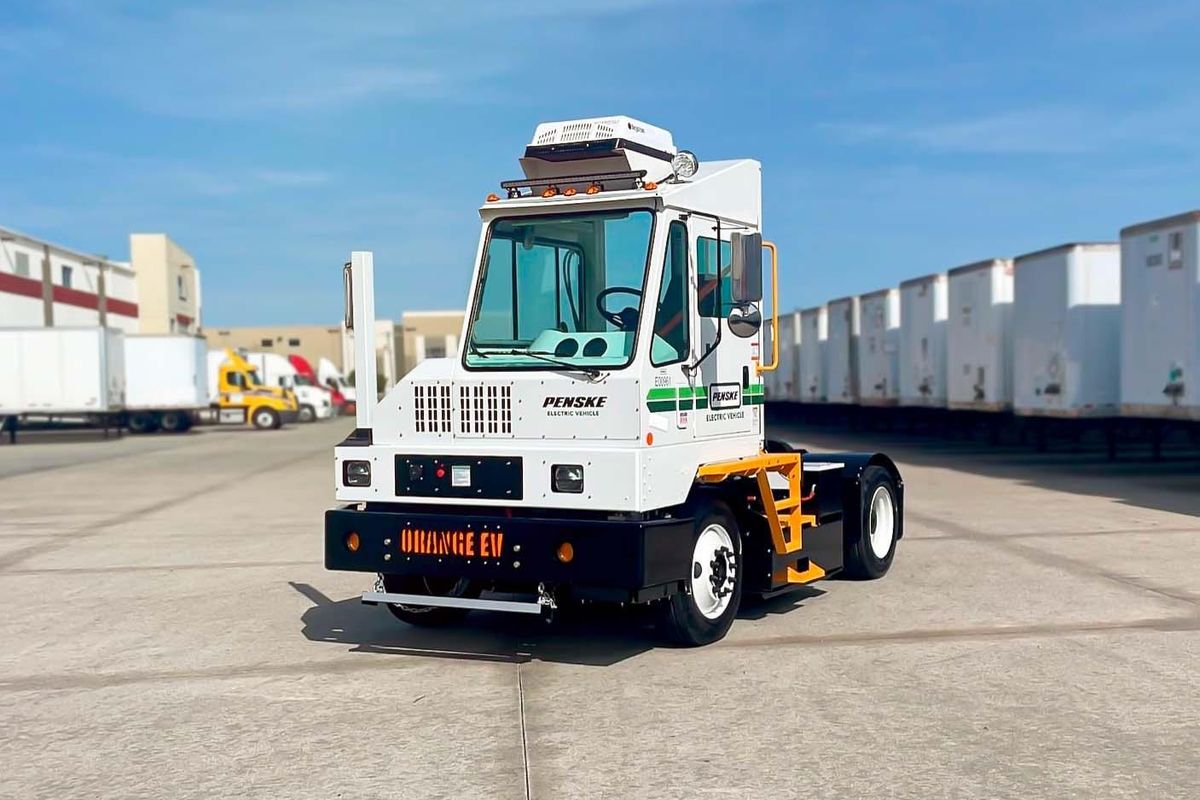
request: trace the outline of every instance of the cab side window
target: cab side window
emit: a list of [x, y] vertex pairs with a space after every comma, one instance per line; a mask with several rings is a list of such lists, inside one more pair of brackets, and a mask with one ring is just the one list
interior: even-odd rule
[[655, 315], [651, 348], [651, 364], [657, 367], [687, 359], [689, 351], [688, 283], [687, 266], [687, 234], [685, 224], [675, 221], [669, 227], [662, 277]]
[[[700, 316], [708, 318], [723, 318], [732, 306], [732, 282], [729, 272], [731, 261], [731, 242], [722, 240], [719, 245], [715, 239], [706, 237], [697, 237], [697, 250], [698, 301]], [[719, 299], [716, 290], [719, 282], [721, 290]]]
[[227, 382], [232, 386], [241, 388], [245, 386], [244, 377], [241, 372], [233, 371], [228, 373], [227, 374]]

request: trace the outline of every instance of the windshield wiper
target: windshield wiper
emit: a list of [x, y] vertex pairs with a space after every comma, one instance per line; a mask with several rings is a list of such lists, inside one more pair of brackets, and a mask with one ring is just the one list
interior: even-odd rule
[[555, 354], [542, 351], [536, 351], [525, 349], [492, 350], [486, 353], [478, 349], [474, 342], [468, 342], [468, 351], [482, 358], [486, 358], [496, 355], [507, 355], [528, 356], [569, 370], [582, 372], [592, 378], [599, 378], [601, 374], [599, 370], [593, 367], [576, 364], [553, 357]]

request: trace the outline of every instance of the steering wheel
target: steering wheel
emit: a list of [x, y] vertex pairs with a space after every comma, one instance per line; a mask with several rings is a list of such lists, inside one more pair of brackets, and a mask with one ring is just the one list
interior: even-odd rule
[[627, 307], [618, 312], [610, 312], [605, 305], [605, 301], [609, 295], [617, 293], [624, 293], [636, 296], [639, 300], [639, 306], [642, 295], [642, 290], [637, 288], [618, 286], [613, 286], [600, 291], [596, 297], [596, 303], [597, 309], [602, 316], [619, 330], [624, 331], [632, 331], [636, 329], [638, 318], [638, 311], [636, 307]]

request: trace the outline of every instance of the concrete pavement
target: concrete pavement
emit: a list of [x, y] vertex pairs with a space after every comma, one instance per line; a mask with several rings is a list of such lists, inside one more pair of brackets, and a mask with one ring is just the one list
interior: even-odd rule
[[[1181, 465], [1105, 464], [1098, 456], [1041, 455], [907, 439], [886, 443], [904, 469], [909, 501], [908, 531], [890, 575], [875, 583], [832, 581], [745, 610], [725, 642], [698, 651], [662, 647], [637, 612], [591, 613], [549, 628], [539, 621], [476, 613], [461, 627], [432, 631], [409, 628], [356, 599], [370, 579], [322, 569], [321, 514], [332, 498], [331, 448], [346, 426], [333, 422], [270, 432], [202, 429], [186, 436], [27, 442], [0, 452], [0, 798], [364, 797], [744, 797], [1200, 797], [1200, 474]], [[775, 434], [816, 447], [866, 447], [879, 439], [778, 429]]]

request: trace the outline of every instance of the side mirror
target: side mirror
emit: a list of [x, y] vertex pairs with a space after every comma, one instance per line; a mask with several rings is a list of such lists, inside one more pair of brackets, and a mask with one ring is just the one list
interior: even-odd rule
[[759, 302], [763, 296], [762, 273], [762, 236], [757, 233], [748, 235], [733, 233], [731, 239], [732, 260], [731, 269], [731, 298], [734, 304], [743, 304]]
[[746, 304], [747, 305], [734, 306], [731, 310], [727, 319], [730, 332], [740, 338], [749, 338], [757, 334], [762, 325], [762, 315], [754, 305]]

